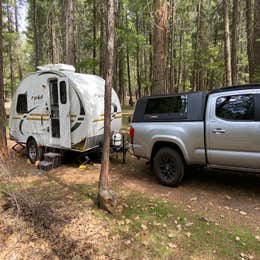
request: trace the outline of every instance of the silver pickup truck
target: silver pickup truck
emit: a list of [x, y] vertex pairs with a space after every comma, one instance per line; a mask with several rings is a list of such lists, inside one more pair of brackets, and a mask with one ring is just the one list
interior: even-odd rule
[[144, 158], [150, 161], [151, 167], [156, 176], [163, 185], [176, 186], [182, 181], [186, 166], [205, 166], [211, 168], [240, 171], [253, 172], [260, 172], [260, 85], [257, 84], [222, 88], [209, 93], [203, 92], [184, 93], [172, 95], [145, 97], [139, 100], [136, 105], [130, 129], [130, 135], [134, 153], [137, 158]]

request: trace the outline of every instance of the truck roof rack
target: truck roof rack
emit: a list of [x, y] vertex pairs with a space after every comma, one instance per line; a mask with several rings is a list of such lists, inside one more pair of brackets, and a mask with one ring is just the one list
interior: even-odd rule
[[209, 94], [217, 93], [222, 92], [235, 91], [240, 90], [255, 89], [259, 89], [260, 87], [260, 83], [256, 83], [254, 84], [248, 84], [232, 86], [219, 88], [219, 89], [212, 90]]

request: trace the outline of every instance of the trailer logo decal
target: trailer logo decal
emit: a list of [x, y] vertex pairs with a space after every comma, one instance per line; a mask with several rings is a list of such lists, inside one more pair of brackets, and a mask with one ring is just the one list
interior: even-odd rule
[[42, 95], [34, 96], [31, 97], [31, 100], [35, 102], [36, 101], [43, 99], [43, 93]]
[[22, 125], [24, 120], [22, 119], [19, 124], [19, 130], [22, 135], [24, 135], [23, 131], [22, 130]]
[[71, 128], [71, 132], [75, 131], [81, 124], [82, 123], [76, 122], [78, 123], [74, 123], [76, 124]]
[[37, 108], [39, 106], [37, 106], [33, 108], [28, 111], [27, 112], [23, 117], [23, 120], [22, 118], [19, 124], [19, 130], [22, 135], [24, 135], [23, 130], [22, 132], [22, 127], [24, 120], [25, 119], [26, 119], [30, 112], [31, 112]]

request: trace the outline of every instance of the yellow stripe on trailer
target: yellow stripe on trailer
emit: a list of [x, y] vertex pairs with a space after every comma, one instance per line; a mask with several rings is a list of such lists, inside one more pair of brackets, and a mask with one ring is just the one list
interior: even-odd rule
[[27, 120], [34, 121], [47, 121], [50, 119], [46, 118], [40, 118], [32, 117], [28, 117]]

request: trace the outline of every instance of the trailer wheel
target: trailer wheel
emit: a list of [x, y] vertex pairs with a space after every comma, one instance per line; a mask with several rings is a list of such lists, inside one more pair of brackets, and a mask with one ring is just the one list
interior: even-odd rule
[[171, 148], [167, 147], [164, 147], [157, 152], [154, 158], [153, 165], [153, 170], [156, 177], [157, 177], [161, 184], [168, 186], [178, 186], [181, 182], [183, 178], [184, 174], [184, 168], [185, 170], [183, 159], [179, 153], [175, 150]]
[[29, 138], [27, 142], [26, 149], [27, 147], [27, 156], [31, 163], [34, 164], [36, 161], [41, 159], [42, 153], [42, 149], [38, 147], [37, 143], [34, 138]]

